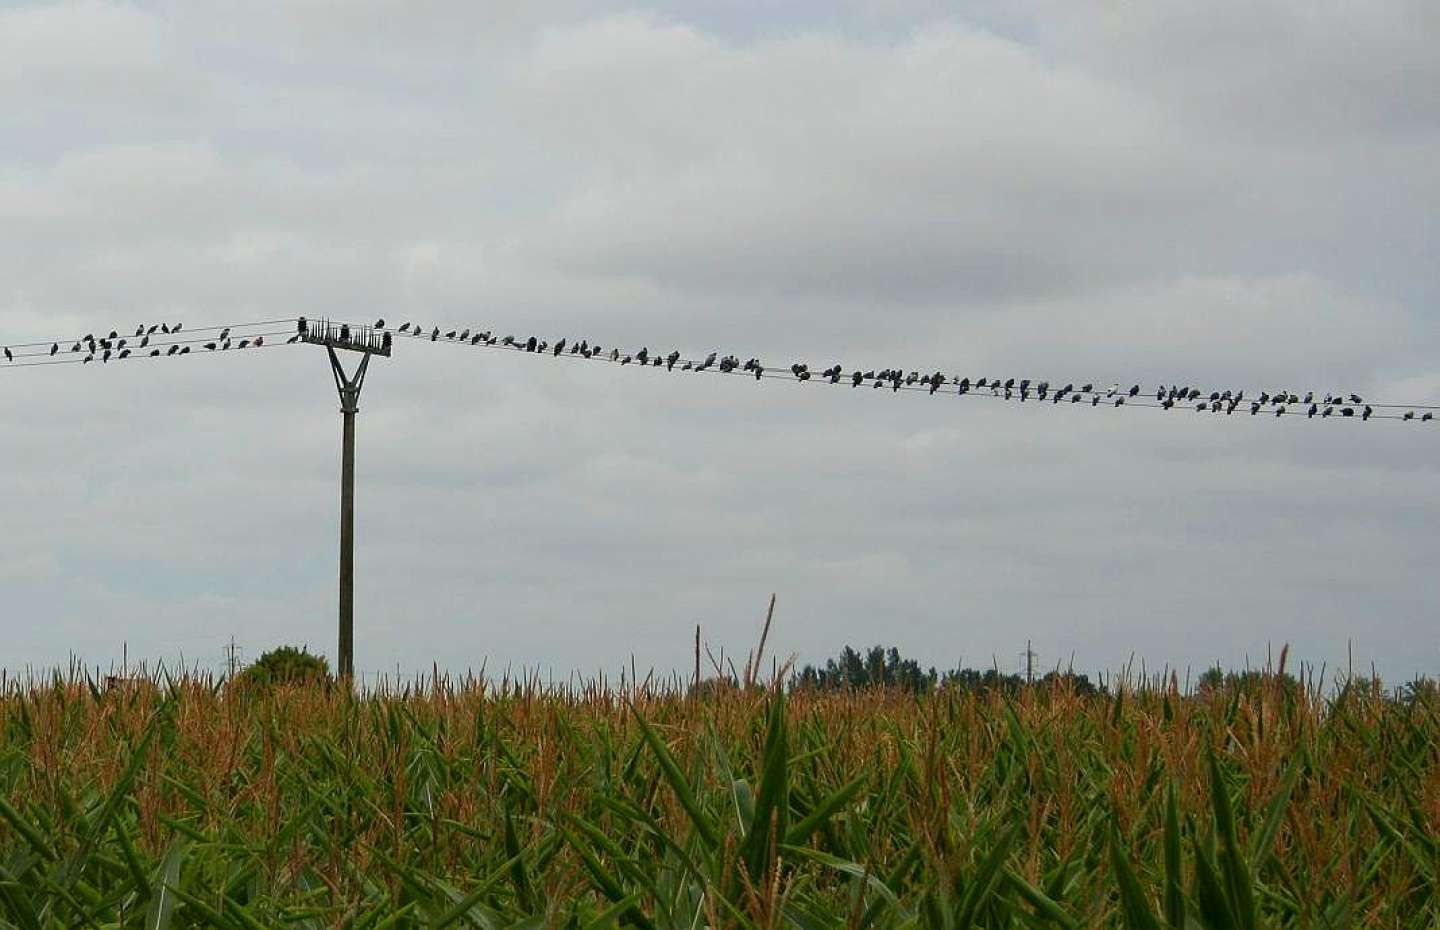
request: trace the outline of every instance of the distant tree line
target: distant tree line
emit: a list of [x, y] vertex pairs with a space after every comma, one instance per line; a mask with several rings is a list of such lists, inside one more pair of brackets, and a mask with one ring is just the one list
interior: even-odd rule
[[[1003, 673], [994, 668], [984, 670], [961, 667], [942, 672], [933, 667], [923, 668], [915, 659], [903, 658], [895, 647], [873, 646], [862, 653], [847, 645], [837, 657], [827, 660], [823, 667], [807, 665], [794, 674], [791, 683], [792, 690], [830, 691], [879, 687], [895, 688], [918, 694], [930, 693], [938, 688], [1016, 693], [1028, 683], [1024, 675]], [[1052, 670], [1036, 677], [1033, 683], [1048, 686], [1063, 681], [1079, 694], [1092, 695], [1100, 693], [1100, 689], [1084, 674]]]

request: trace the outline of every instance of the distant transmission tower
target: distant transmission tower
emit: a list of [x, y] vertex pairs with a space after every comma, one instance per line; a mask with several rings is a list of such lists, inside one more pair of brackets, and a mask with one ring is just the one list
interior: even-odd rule
[[223, 650], [225, 656], [227, 668], [227, 679], [234, 679], [241, 665], [243, 649], [237, 645], [232, 635], [227, 645]]
[[[339, 620], [337, 672], [342, 679], [351, 680], [354, 671], [353, 640], [354, 461], [355, 417], [359, 410], [359, 399], [370, 360], [374, 356], [390, 357], [392, 348], [392, 334], [380, 327], [355, 327], [323, 321], [308, 322], [303, 316], [297, 321], [301, 341], [326, 347], [341, 405], [343, 424], [339, 590]], [[361, 353], [363, 357], [352, 375], [347, 375], [336, 353], [336, 349]]]
[[1031, 641], [1027, 639], [1025, 650], [1019, 654], [1024, 659], [1025, 665], [1025, 672], [1027, 684], [1033, 684], [1034, 678], [1034, 660], [1039, 656], [1031, 647]]

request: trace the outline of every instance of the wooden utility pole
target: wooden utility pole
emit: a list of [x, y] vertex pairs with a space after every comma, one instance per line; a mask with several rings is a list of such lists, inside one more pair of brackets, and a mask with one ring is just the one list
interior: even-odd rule
[[[392, 337], [388, 331], [331, 323], [326, 321], [308, 322], [303, 317], [299, 321], [299, 332], [304, 342], [325, 345], [340, 402], [343, 424], [342, 445], [337, 676], [349, 682], [354, 675], [354, 600], [354, 486], [355, 418], [359, 411], [359, 399], [371, 357], [377, 355], [388, 357], [391, 353]], [[360, 352], [364, 356], [352, 374], [347, 374], [335, 349]]]

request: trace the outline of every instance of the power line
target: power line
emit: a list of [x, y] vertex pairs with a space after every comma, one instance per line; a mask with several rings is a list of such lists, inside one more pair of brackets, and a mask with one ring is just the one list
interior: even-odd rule
[[[1155, 390], [1130, 392], [1116, 384], [1114, 388], [1084, 390], [1067, 387], [1060, 402], [1055, 400], [1056, 390], [1046, 386], [1046, 397], [1037, 394], [1037, 382], [1027, 379], [1006, 379], [1013, 383], [1007, 388], [998, 379], [984, 378], [985, 386], [977, 386], [979, 380], [945, 375], [943, 388], [933, 389], [922, 381], [936, 375], [921, 376], [918, 371], [902, 376], [898, 384], [893, 380], [872, 377], [880, 372], [871, 371], [861, 384], [865, 388], [938, 394], [944, 387], [951, 396], [956, 395], [962, 382], [968, 387], [961, 396], [1050, 403], [1125, 406], [1159, 409], [1194, 410], [1197, 402], [1204, 401], [1205, 409], [1200, 412], [1251, 413], [1252, 405], [1260, 403], [1253, 415], [1310, 417], [1309, 404], [1290, 391], [1282, 401], [1266, 393], [1243, 396], [1231, 407], [1236, 392], [1202, 392], [1183, 401], [1177, 398], [1169, 404], [1157, 399]], [[646, 355], [646, 361], [637, 363], [635, 354], [612, 349], [589, 353], [575, 353], [568, 342], [558, 355], [543, 341], [517, 338], [509, 344], [488, 332], [477, 333], [462, 340], [457, 330], [447, 331], [456, 335], [417, 332], [412, 330], [403, 333], [392, 329], [396, 336], [424, 342], [443, 343], [473, 348], [496, 349], [577, 360], [594, 361], [648, 368], [661, 367], [668, 371], [678, 368], [685, 373], [729, 374], [761, 380], [813, 381], [836, 386], [852, 387], [855, 370], [837, 377], [825, 376], [797, 363], [805, 377], [795, 370], [756, 369], [744, 370], [737, 359], [734, 368], [720, 368], [714, 364], [718, 359], [713, 355], [704, 360], [678, 355], [672, 364], [669, 356]], [[1440, 405], [1352, 402], [1346, 398], [1327, 405], [1321, 398], [1314, 416], [1325, 418], [1338, 414], [1341, 418], [1411, 420], [1429, 422], [1423, 415], [1414, 415], [1371, 413], [1368, 417], [1363, 415], [1363, 408], [1415, 411], [1437, 411]], [[1335, 413], [1321, 413], [1328, 405]], [[1222, 395], [1211, 401], [1210, 393]], [[1351, 414], [1341, 413], [1347, 407], [1351, 408]], [[1027, 387], [1022, 390], [1019, 386], [1023, 380]], [[1222, 410], [1213, 409], [1217, 401]], [[656, 365], [657, 358], [665, 364]]]
[[[91, 362], [100, 365], [145, 360], [150, 361], [194, 355], [222, 354], [232, 351], [249, 351], [257, 349], [270, 349], [295, 344], [284, 341], [284, 337], [291, 334], [292, 330], [277, 330], [261, 333], [247, 333], [239, 337], [248, 344], [241, 346], [237, 343], [227, 349], [219, 347], [199, 353], [193, 351], [194, 347], [205, 345], [215, 340], [203, 336], [193, 339], [170, 342], [153, 342], [144, 348], [115, 350], [107, 361], [86, 351], [84, 355], [66, 350], [51, 357], [46, 353], [16, 354], [16, 361], [0, 363], [0, 370], [66, 365], [81, 365]], [[257, 339], [273, 338], [278, 341], [257, 344], [253, 341]], [[173, 354], [159, 350], [174, 347], [182, 350]], [[38, 359], [31, 361], [22, 361], [18, 359]]]
[[[237, 329], [284, 324], [293, 324], [296, 318], [292, 316], [287, 318], [239, 323], [220, 324], [208, 326], [185, 326], [182, 321], [170, 328], [170, 324], [158, 324], [143, 325], [139, 327], [142, 331], [133, 335], [123, 334], [113, 328], [112, 332], [117, 332], [117, 338], [138, 339], [145, 335], [177, 335], [182, 331], [187, 333], [204, 332], [218, 332], [227, 329]], [[78, 341], [84, 341], [85, 337], [76, 338], [67, 336], [57, 339], [40, 342], [6, 344], [8, 348], [15, 349], [41, 347], [48, 347], [54, 344], [66, 345]], [[168, 332], [162, 332], [160, 326], [169, 328]], [[102, 337], [96, 336], [97, 340]]]
[[[1138, 384], [1123, 390], [1118, 383], [1109, 389], [1069, 384], [1057, 389], [1038, 379], [963, 378], [938, 372], [928, 375], [891, 369], [843, 372], [838, 364], [824, 372], [812, 372], [805, 363], [795, 363], [789, 371], [763, 367], [754, 358], [742, 366], [737, 357], [712, 353], [703, 360], [674, 352], [662, 357], [612, 348], [605, 352], [582, 341], [583, 353], [562, 339], [558, 353], [549, 342], [532, 337], [497, 337], [491, 332], [451, 329], [442, 334], [437, 327], [427, 333], [407, 323], [403, 329], [346, 322], [353, 327], [417, 341], [538, 354], [571, 359], [680, 370], [686, 373], [732, 374], [764, 380], [813, 381], [840, 386], [958, 395], [973, 397], [1057, 404], [1082, 404], [1184, 410], [1214, 413], [1352, 419], [1382, 419], [1431, 422], [1440, 405], [1366, 402], [1353, 395], [1328, 395], [1318, 400], [1292, 392], [1203, 391], [1175, 386], [1141, 391]], [[74, 340], [67, 339], [9, 345], [11, 359], [0, 363], [0, 369], [83, 363], [84, 358], [59, 358], [59, 345], [71, 344], [70, 356], [76, 355]], [[184, 334], [232, 332], [237, 339], [274, 338], [293, 331], [241, 332], [255, 328], [296, 322], [294, 318], [191, 327]], [[194, 346], [213, 341], [202, 337], [175, 341], [180, 323], [165, 342], [165, 334], [147, 345], [150, 354], [136, 354], [136, 347], [122, 360], [115, 351], [109, 361], [170, 357], [167, 353], [154, 354], [154, 348]], [[141, 335], [116, 338], [146, 340], [155, 325], [139, 328]], [[13, 349], [37, 349], [41, 351], [13, 353]], [[1383, 410], [1407, 411], [1403, 414], [1376, 412]]]

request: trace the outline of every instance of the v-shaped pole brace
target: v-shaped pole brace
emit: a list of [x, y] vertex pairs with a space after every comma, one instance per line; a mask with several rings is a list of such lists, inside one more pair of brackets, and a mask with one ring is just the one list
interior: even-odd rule
[[349, 414], [357, 413], [360, 394], [371, 357], [370, 353], [365, 353], [352, 378], [347, 376], [334, 348], [326, 346], [338, 393], [340, 397], [342, 413]]

